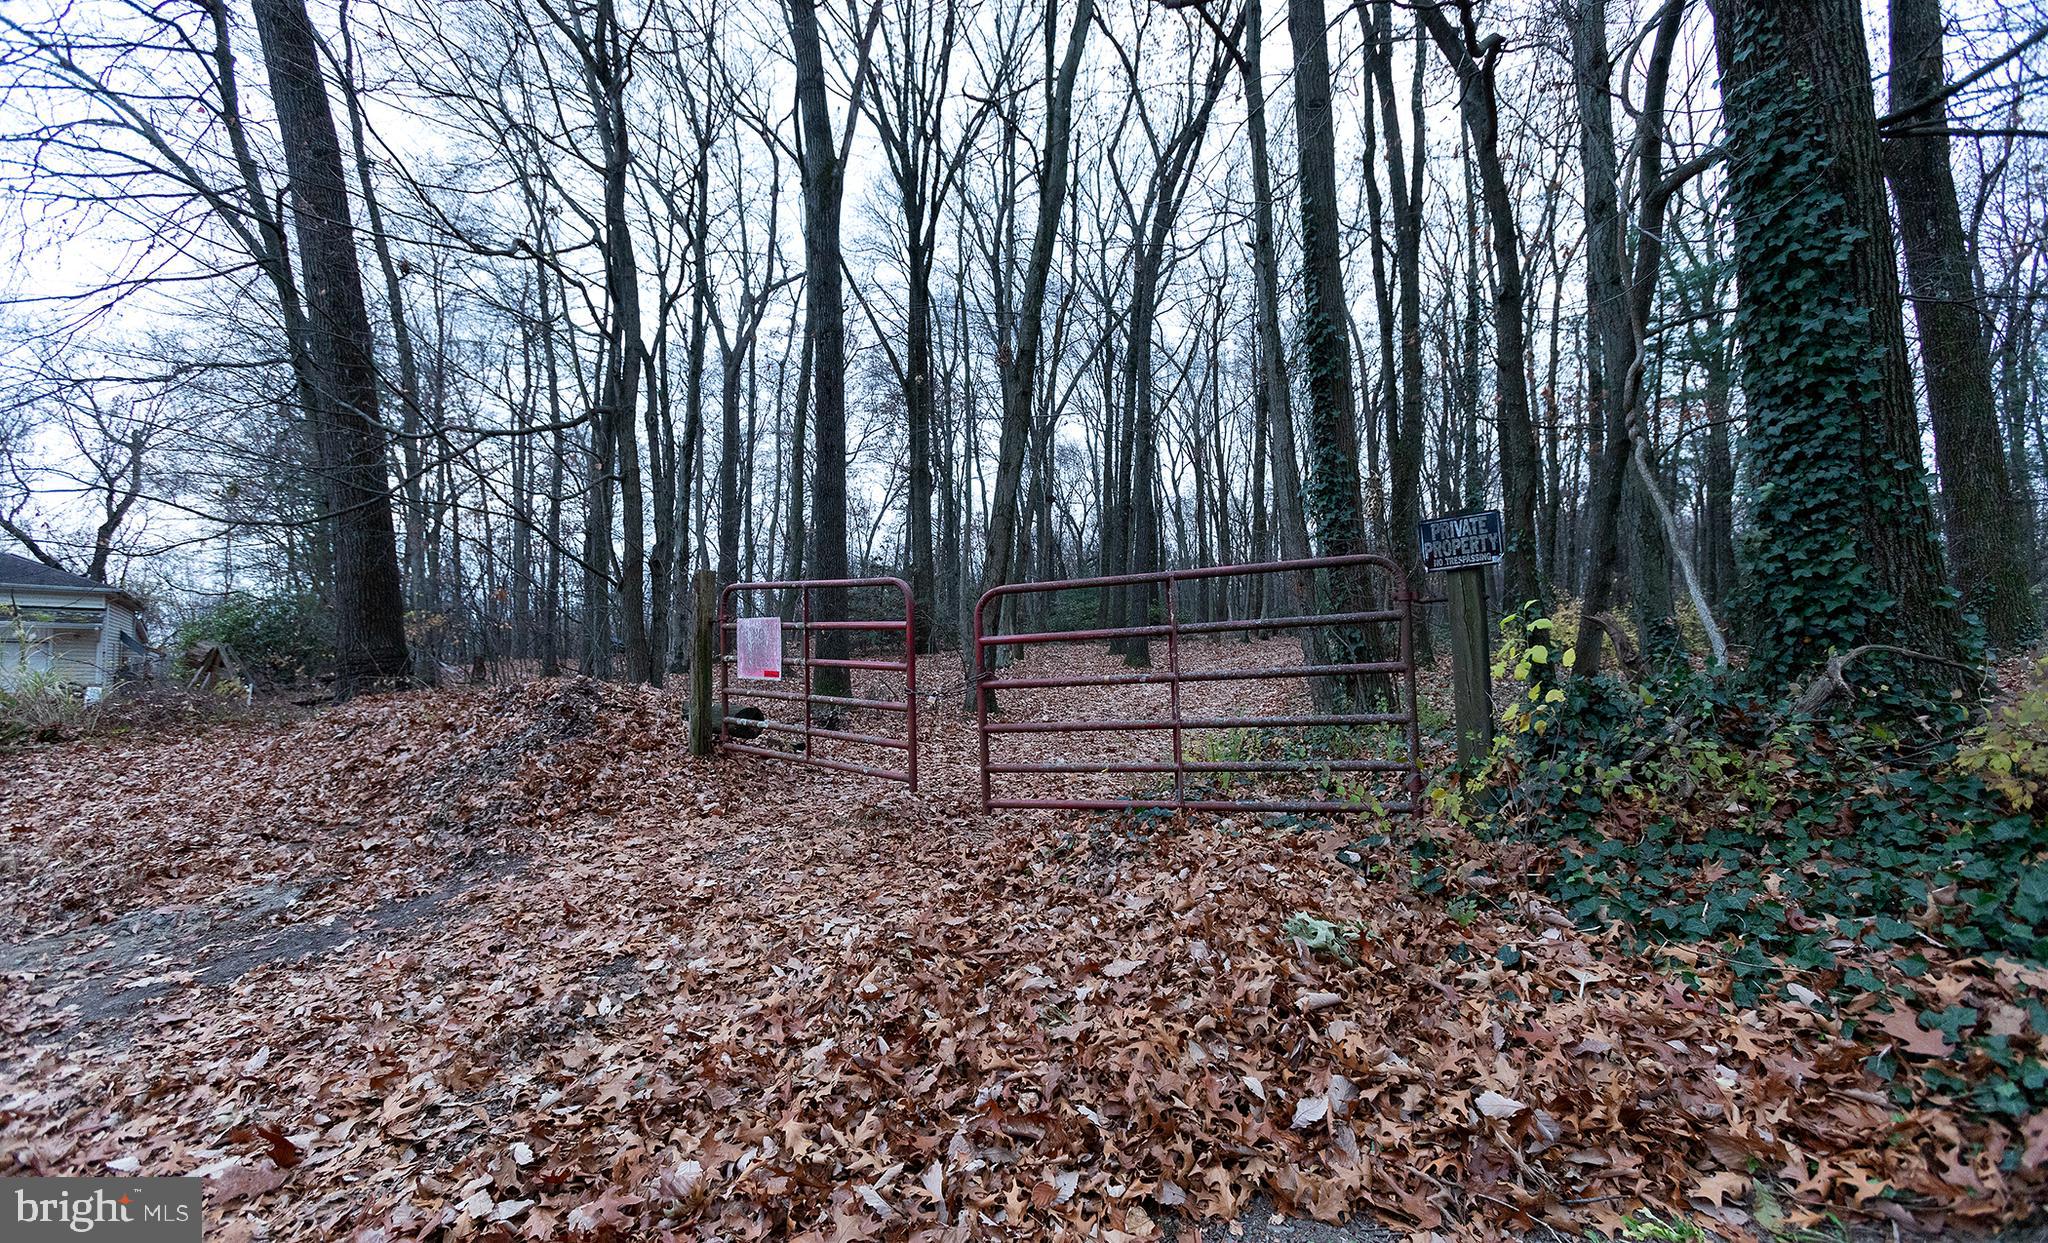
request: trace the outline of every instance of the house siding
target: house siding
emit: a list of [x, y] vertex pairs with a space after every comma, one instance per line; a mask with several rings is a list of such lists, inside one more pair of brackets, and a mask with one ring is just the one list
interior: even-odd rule
[[128, 662], [119, 638], [122, 633], [134, 634], [135, 620], [131, 611], [117, 602], [109, 601], [106, 607], [105, 620], [98, 637], [97, 662], [107, 680], [111, 681]]
[[51, 646], [53, 671], [65, 681], [81, 686], [102, 685], [111, 680], [99, 660], [100, 643], [98, 631], [61, 631], [53, 636]]
[[[63, 587], [0, 586], [0, 663], [0, 682], [18, 677], [25, 667], [31, 671], [46, 667], [63, 681], [82, 687], [111, 685], [121, 661], [120, 632], [134, 633], [135, 617], [131, 609], [103, 594]], [[24, 638], [30, 655], [26, 663], [22, 658]]]

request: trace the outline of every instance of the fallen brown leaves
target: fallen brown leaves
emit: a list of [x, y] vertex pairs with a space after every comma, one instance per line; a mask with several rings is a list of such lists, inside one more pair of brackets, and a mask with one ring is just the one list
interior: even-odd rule
[[[1894, 1113], [1832, 1021], [1801, 1007], [1732, 1010], [1709, 963], [1693, 987], [1490, 880], [1500, 909], [1463, 925], [1391, 867], [1377, 880], [1332, 860], [1333, 837], [1211, 817], [1133, 825], [974, 811], [970, 731], [956, 713], [930, 712], [926, 795], [754, 760], [685, 761], [680, 699], [654, 691], [565, 684], [361, 701], [294, 726], [228, 730], [161, 746], [81, 744], [10, 759], [0, 789], [9, 914], [21, 934], [76, 938], [90, 961], [119, 960], [98, 937], [140, 908], [223, 903], [296, 874], [320, 879], [280, 920], [348, 919], [377, 904], [437, 893], [434, 906], [301, 961], [281, 956], [214, 983], [176, 981], [133, 1015], [81, 1022], [58, 966], [12, 973], [0, 1020], [15, 1035], [0, 1074], [0, 1138], [11, 1173], [204, 1172], [224, 1238], [265, 1223], [271, 1238], [795, 1238], [1156, 1237], [1174, 1220], [1237, 1212], [1255, 1194], [1324, 1220], [1364, 1210], [1413, 1229], [1476, 1232], [1610, 1224], [1640, 1201], [1742, 1224], [1753, 1177], [1772, 1180], [1793, 1223], [1829, 1207], [1991, 1221], [2025, 1206], [2037, 1174], [2014, 1176], [1953, 1116]], [[1352, 963], [1306, 955], [1279, 930], [1294, 911], [1364, 925]], [[464, 852], [527, 858], [523, 871], [440, 883]], [[1460, 839], [1476, 868], [1512, 877], [1514, 864]], [[128, 965], [175, 977], [179, 963]]]

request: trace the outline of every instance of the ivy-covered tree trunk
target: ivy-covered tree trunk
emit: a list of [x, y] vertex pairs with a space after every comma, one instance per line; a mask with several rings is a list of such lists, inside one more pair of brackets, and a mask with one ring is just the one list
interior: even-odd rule
[[[1357, 423], [1349, 361], [1347, 300], [1344, 292], [1335, 179], [1335, 154], [1324, 0], [1288, 0], [1288, 23], [1294, 58], [1305, 299], [1301, 352], [1306, 370], [1310, 407], [1307, 429], [1310, 472], [1304, 499], [1324, 556], [1366, 552], [1359, 474]], [[1331, 576], [1333, 612], [1356, 612], [1369, 608], [1370, 594], [1363, 573], [1344, 570]], [[1332, 633], [1339, 662], [1371, 660], [1370, 631], [1346, 628]], [[1354, 702], [1368, 698], [1365, 683], [1348, 679], [1343, 694]], [[1326, 698], [1331, 690], [1318, 679], [1317, 698]]]
[[[1959, 616], [1946, 580], [1922, 458], [1891, 223], [1883, 190], [1865, 36], [1856, 0], [1720, 0], [1716, 24], [1729, 154], [1729, 208], [1735, 224], [1743, 387], [1749, 413], [1748, 450], [1757, 485], [1752, 497], [1751, 606], [1756, 616], [1752, 670], [1783, 682], [1819, 666], [1831, 651], [1878, 641], [1949, 659], [1959, 656]], [[1901, 673], [1931, 679], [1939, 668], [1921, 663]]]
[[1986, 345], [1950, 158], [1946, 108], [1929, 104], [1944, 88], [1942, 17], [1938, 0], [1892, 0], [1890, 102], [1894, 114], [1909, 113], [1885, 136], [1885, 171], [1896, 199], [1906, 270], [1913, 290], [1949, 555], [1964, 604], [1981, 618], [1987, 640], [1998, 649], [2016, 648], [2037, 632], [2018, 506], [2005, 459]]

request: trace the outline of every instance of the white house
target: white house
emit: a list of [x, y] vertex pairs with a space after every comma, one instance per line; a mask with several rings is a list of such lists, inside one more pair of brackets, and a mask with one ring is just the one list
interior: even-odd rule
[[26, 673], [53, 672], [63, 681], [84, 688], [107, 688], [123, 677], [148, 675], [156, 655], [148, 647], [141, 617], [142, 603], [124, 590], [17, 556], [0, 553], [0, 683], [11, 682]]

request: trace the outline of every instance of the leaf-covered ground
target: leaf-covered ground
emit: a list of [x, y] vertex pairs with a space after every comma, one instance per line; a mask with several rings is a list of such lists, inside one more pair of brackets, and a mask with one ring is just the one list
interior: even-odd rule
[[[219, 726], [183, 739], [76, 743], [0, 755], [0, 1174], [204, 1173], [212, 1238], [1152, 1238], [1263, 1199], [1303, 1217], [1369, 1213], [1400, 1229], [1462, 1235], [1614, 1227], [1644, 1204], [1736, 1234], [1859, 1210], [1923, 1230], [2013, 1220], [2038, 1195], [2048, 1121], [2027, 1120], [2019, 1140], [1958, 1113], [1893, 1108], [1836, 1020], [1792, 1003], [1742, 1010], [1710, 956], [1682, 978], [1519, 890], [1527, 856], [1432, 825], [1397, 825], [1344, 863], [1337, 851], [1375, 826], [979, 813], [971, 725], [950, 703], [926, 710], [924, 793], [752, 759], [688, 762], [679, 694], [572, 682], [367, 699], [290, 724]], [[1943, 969], [1957, 991], [2039, 992], [2041, 983], [1956, 963]], [[1340, 929], [1337, 953], [1309, 953], [1282, 929], [1297, 914]], [[1440, 894], [1414, 883], [1439, 866], [1452, 876]]]

